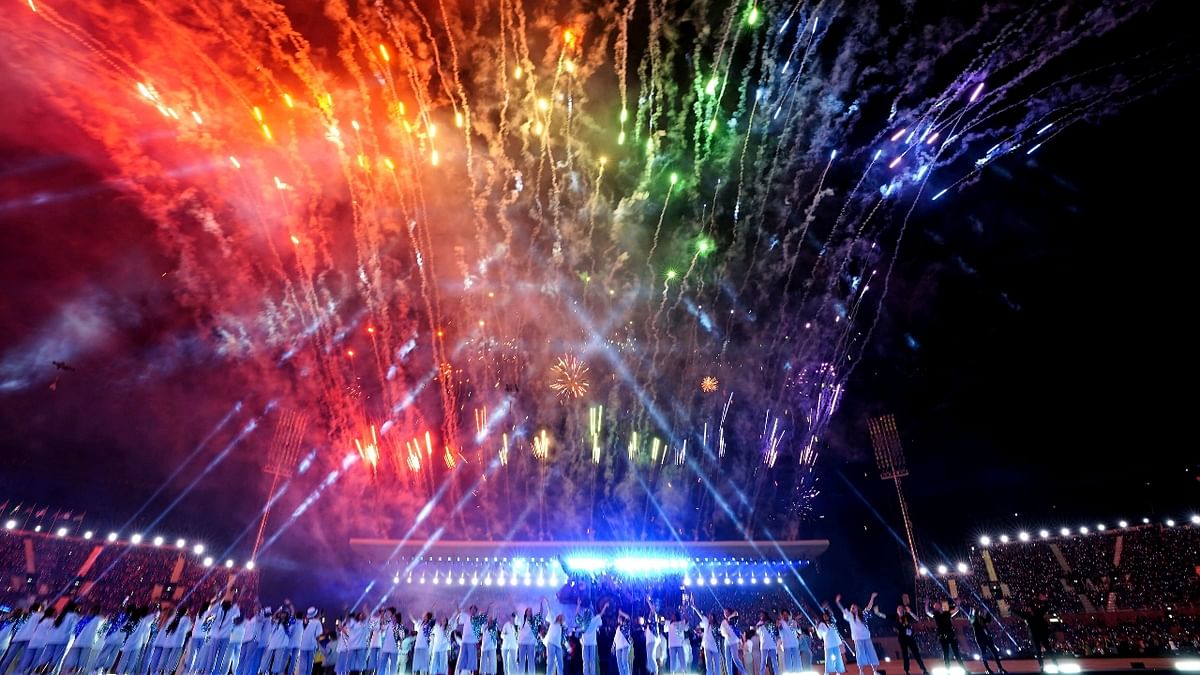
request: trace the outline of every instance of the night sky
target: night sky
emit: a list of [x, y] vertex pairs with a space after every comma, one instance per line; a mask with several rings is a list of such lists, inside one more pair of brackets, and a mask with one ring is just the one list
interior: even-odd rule
[[[985, 533], [1189, 515], [1200, 508], [1200, 464], [1191, 435], [1191, 386], [1196, 364], [1192, 324], [1195, 204], [1193, 160], [1200, 153], [1190, 101], [1197, 79], [1189, 73], [1114, 115], [1073, 127], [1034, 155], [1014, 154], [988, 167], [976, 184], [935, 204], [921, 203], [913, 215], [878, 329], [849, 385], [818, 466], [820, 495], [800, 536], [828, 537], [833, 543], [821, 584], [853, 591], [897, 588], [905, 557], [885, 529], [899, 525], [894, 491], [877, 477], [865, 424], [868, 416], [894, 413], [912, 471], [905, 483], [921, 545], [956, 555]], [[172, 264], [153, 242], [154, 223], [141, 211], [138, 198], [117, 180], [100, 147], [43, 100], [17, 94], [6, 103], [0, 126], [0, 500], [85, 511], [98, 530], [123, 525], [239, 400], [247, 411], [262, 408], [269, 394], [255, 389], [256, 371], [232, 372], [211, 354], [209, 339], [169, 288]], [[195, 480], [190, 490], [155, 527], [165, 534], [223, 543], [252, 522], [266, 490], [253, 444], [238, 449], [206, 475], [199, 472], [245, 421], [222, 429], [137, 518], [134, 526], [146, 526]], [[302, 520], [279, 549], [278, 578], [295, 579], [317, 542], [321, 555], [346, 556], [344, 540], [327, 539], [321, 524]], [[16, 81], [10, 63], [0, 66], [0, 82]], [[76, 371], [57, 372], [50, 361], [67, 361]]]

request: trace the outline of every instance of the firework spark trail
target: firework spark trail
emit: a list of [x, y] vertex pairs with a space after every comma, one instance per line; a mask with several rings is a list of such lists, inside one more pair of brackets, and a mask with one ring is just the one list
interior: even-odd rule
[[[508, 410], [513, 444], [542, 428], [563, 444], [549, 461], [567, 482], [595, 484], [600, 475], [619, 481], [590, 508], [573, 509], [567, 497], [546, 493], [544, 510], [582, 513], [563, 530], [619, 529], [605, 500], [636, 488], [637, 442], [622, 435], [629, 428], [666, 440], [643, 483], [665, 523], [675, 518], [668, 485], [697, 460], [684, 456], [686, 440], [701, 445], [703, 468], [730, 476], [702, 499], [738, 505], [729, 522], [757, 512], [767, 491], [761, 456], [739, 439], [734, 422], [744, 411], [791, 410], [766, 437], [769, 455], [811, 467], [846, 383], [874, 330], [917, 196], [930, 201], [979, 180], [983, 168], [1019, 151], [1030, 154], [1065, 130], [1154, 90], [1193, 64], [1163, 48], [1071, 71], [1063, 55], [1140, 16], [1147, 5], [1137, 0], [1056, 14], [1048, 1], [1030, 7], [985, 9], [946, 40], [912, 39], [953, 21], [887, 27], [875, 12], [804, 2], [646, 4], [649, 26], [635, 24], [643, 8], [625, 0], [530, 10], [510, 0], [469, 10], [456, 3], [357, 6], [337, 0], [310, 14], [266, 0], [252, 0], [239, 12], [218, 3], [147, 2], [114, 8], [89, 0], [67, 9], [52, 2], [0, 17], [9, 62], [31, 64], [20, 86], [41, 93], [64, 120], [100, 143], [125, 187], [156, 225], [156, 242], [172, 261], [174, 291], [201, 329], [220, 336], [218, 354], [264, 375], [262, 386], [320, 409], [328, 441], [321, 460], [334, 467], [371, 425], [380, 425], [378, 479], [395, 480], [460, 503], [470, 482], [460, 460], [494, 455], [464, 438], [466, 410]], [[578, 401], [565, 406], [543, 382], [563, 350], [604, 367]], [[716, 375], [729, 393], [718, 423], [694, 410], [697, 382]], [[611, 434], [586, 434], [573, 407], [604, 401]], [[848, 159], [871, 157], [852, 185], [832, 169], [831, 147]], [[505, 474], [545, 470], [524, 453], [513, 453]], [[367, 472], [359, 464], [339, 481], [339, 490], [358, 490]], [[706, 25], [706, 30], [685, 44], [676, 24]], [[569, 317], [582, 310], [600, 317], [595, 326], [576, 326]], [[439, 519], [464, 523], [460, 511], [434, 504]], [[127, 41], [128, 27], [141, 20], [151, 38]], [[484, 489], [484, 506], [521, 510]], [[352, 351], [372, 355], [361, 378]], [[869, 271], [884, 254], [883, 284]], [[646, 271], [628, 263], [646, 249]], [[740, 368], [745, 358], [768, 365], [763, 370]], [[824, 200], [843, 193], [835, 216]], [[344, 509], [346, 500], [326, 500], [321, 508]], [[659, 214], [650, 197], [666, 188]], [[887, 120], [868, 113], [890, 103]], [[810, 494], [799, 481], [784, 494]], [[875, 49], [897, 56], [879, 63]]]

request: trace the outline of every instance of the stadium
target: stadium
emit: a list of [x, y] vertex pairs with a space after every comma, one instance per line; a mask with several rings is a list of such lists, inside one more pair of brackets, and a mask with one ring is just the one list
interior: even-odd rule
[[1193, 3], [1164, 1], [826, 0], [10, 0], [0, 22], [0, 468], [0, 675], [940, 675], [1200, 670], [1200, 456], [1189, 448], [1192, 260], [1196, 85], [1200, 67]]

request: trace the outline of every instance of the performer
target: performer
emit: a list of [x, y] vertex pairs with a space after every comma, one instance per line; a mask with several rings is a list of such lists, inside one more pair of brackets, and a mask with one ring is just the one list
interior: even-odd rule
[[759, 639], [759, 646], [761, 653], [760, 674], [765, 675], [769, 666], [773, 675], [781, 675], [778, 660], [778, 648], [779, 628], [777, 622], [765, 611], [761, 611], [756, 629]]
[[740, 654], [740, 638], [733, 622], [738, 617], [738, 613], [727, 607], [724, 611], [724, 619], [721, 624], [721, 633], [724, 640], [725, 660], [725, 675], [734, 675], [735, 669], [741, 675], [746, 675], [746, 670]]
[[412, 670], [415, 675], [429, 673], [430, 659], [430, 638], [434, 624], [432, 612], [426, 612], [421, 618], [414, 621], [415, 640], [413, 650], [413, 665]]
[[703, 615], [693, 604], [693, 609], [700, 619], [699, 624], [701, 631], [701, 648], [704, 654], [705, 666], [705, 675], [721, 675], [720, 654], [718, 641], [716, 635], [719, 625], [715, 614]]
[[674, 675], [680, 675], [686, 671], [686, 662], [684, 650], [685, 638], [685, 633], [688, 627], [688, 623], [677, 611], [673, 611], [667, 625], [668, 657], [670, 672]]
[[800, 672], [800, 661], [797, 628], [791, 617], [790, 612], [786, 609], [782, 609], [778, 621], [779, 637], [783, 653], [783, 669], [785, 673], [793, 674]]
[[235, 619], [240, 619], [241, 615], [240, 607], [235, 604], [232, 592], [226, 592], [214, 612], [213, 625], [210, 632], [210, 638], [212, 646], [208, 653], [208, 662], [203, 670], [212, 675], [227, 675], [219, 671], [224, 661], [228, 650]]
[[360, 611], [354, 615], [352, 620], [347, 622], [344, 634], [348, 643], [346, 655], [349, 660], [349, 673], [363, 673], [367, 667], [368, 652], [371, 635], [371, 625], [365, 612]]
[[65, 655], [68, 641], [72, 636], [76, 624], [81, 618], [74, 603], [68, 602], [56, 619], [52, 622], [50, 627], [47, 631], [45, 641], [37, 660], [37, 669], [44, 669], [48, 674], [56, 671], [59, 663]]
[[486, 624], [481, 633], [479, 675], [497, 675], [497, 651], [499, 639], [496, 620], [494, 616], [489, 616]]
[[1057, 666], [1057, 658], [1052, 654], [1051, 633], [1048, 618], [1051, 611], [1047, 595], [1044, 591], [1038, 593], [1036, 600], [1016, 610], [1017, 614], [1027, 622], [1033, 646], [1035, 657], [1039, 665], [1039, 671], [1044, 671], [1044, 655], [1050, 654], [1052, 662]]
[[624, 612], [618, 609], [617, 625], [612, 646], [612, 651], [615, 657], [618, 671], [618, 675], [630, 675], [630, 653], [629, 616]]
[[951, 601], [945, 599], [937, 609], [931, 609], [931, 606], [927, 600], [925, 610], [928, 616], [934, 619], [939, 642], [942, 648], [945, 667], [949, 670], [951, 662], [950, 657], [952, 652], [959, 666], [966, 670], [960, 651], [957, 636], [953, 627], [953, 617], [957, 615], [959, 610]]
[[382, 639], [379, 671], [378, 675], [398, 675], [399, 646], [403, 639], [404, 631], [401, 618], [395, 607], [387, 607], [381, 625]]
[[269, 624], [271, 611], [268, 606], [257, 611], [245, 625], [241, 644], [239, 645], [240, 651], [237, 675], [257, 675], [262, 654], [265, 646], [262, 638], [265, 627]]
[[319, 638], [322, 633], [323, 627], [318, 610], [314, 607], [308, 607], [305, 617], [298, 631], [300, 636], [299, 643], [298, 670], [296, 675], [312, 675], [314, 662]]
[[842, 612], [844, 618], [850, 626], [851, 637], [854, 643], [856, 661], [859, 671], [859, 675], [864, 675], [864, 668], [870, 666], [873, 672], [878, 670], [879, 661], [867, 622], [867, 618], [877, 612], [874, 604], [878, 594], [872, 593], [864, 610], [853, 602], [848, 610], [841, 605], [841, 594], [835, 596], [835, 603]]
[[564, 637], [564, 626], [565, 620], [563, 614], [558, 613], [548, 625], [543, 641], [546, 651], [546, 675], [564, 675], [563, 641]]
[[29, 675], [39, 663], [40, 658], [50, 632], [57, 617], [57, 611], [52, 607], [48, 607], [42, 615], [31, 635], [26, 648], [14, 671], [14, 675]]
[[578, 604], [576, 610], [576, 628], [579, 633], [583, 659], [582, 666], [583, 675], [597, 675], [598, 653], [597, 634], [603, 623], [603, 616], [608, 607], [608, 602], [601, 606], [599, 613], [592, 615], [590, 609], [581, 613]]
[[127, 608], [108, 621], [104, 631], [104, 636], [101, 641], [102, 646], [93, 665], [93, 669], [102, 673], [112, 673], [127, 634], [124, 629], [127, 622], [131, 620], [132, 607]]
[[186, 660], [187, 666], [184, 671], [191, 674], [199, 673], [208, 652], [208, 641], [213, 623], [214, 617], [210, 603], [206, 601], [199, 606], [197, 618], [193, 622], [189, 649]]
[[292, 640], [292, 634], [295, 629], [293, 619], [289, 611], [284, 606], [276, 612], [271, 626], [262, 665], [259, 671], [273, 675], [281, 675], [285, 671], [291, 648]]
[[825, 673], [845, 673], [845, 666], [842, 654], [842, 639], [827, 607], [822, 613], [819, 621], [816, 626], [816, 632], [824, 644], [825, 664]]
[[813, 645], [812, 630], [811, 626], [803, 626], [798, 630], [797, 643], [797, 647], [799, 655], [799, 665], [801, 673], [809, 673], [813, 671]]
[[[896, 613], [892, 619], [894, 624], [903, 661], [904, 670], [906, 675], [910, 674], [910, 657], [915, 660], [923, 675], [929, 675], [929, 672], [921, 657], [919, 648], [914, 635], [914, 628], [919, 619], [907, 604], [897, 605]], [[907, 602], [908, 596], [904, 594], [903, 599]]]
[[33, 603], [27, 611], [18, 610], [13, 624], [10, 628], [11, 640], [0, 661], [0, 675], [7, 673], [10, 667], [15, 663], [20, 663], [28, 649], [29, 643], [38, 625], [43, 617], [41, 603]]
[[97, 646], [104, 622], [98, 614], [98, 608], [94, 605], [88, 608], [75, 626], [74, 639], [62, 665], [62, 672], [73, 675], [77, 675], [88, 670], [93, 655]]
[[534, 614], [532, 608], [526, 607], [523, 612], [516, 627], [517, 631], [517, 672], [527, 675], [533, 675], [538, 630], [543, 620], [543, 614]]
[[138, 675], [143, 672], [147, 664], [147, 650], [151, 640], [152, 634], [157, 626], [159, 619], [158, 612], [147, 607], [143, 607], [139, 610], [141, 615], [125, 643], [122, 652], [119, 671], [122, 675]]
[[430, 642], [431, 661], [430, 666], [430, 675], [448, 675], [448, 662], [450, 646], [450, 629], [447, 618], [435, 622], [431, 635]]
[[476, 673], [478, 669], [478, 646], [483, 626], [486, 622], [486, 615], [479, 612], [477, 606], [471, 604], [465, 612], [460, 610], [456, 617], [455, 625], [461, 626], [462, 642], [461, 648], [456, 666], [456, 673]]
[[645, 664], [647, 675], [657, 675], [659, 668], [657, 653], [658, 647], [661, 640], [658, 631], [658, 627], [657, 616], [651, 607], [651, 614], [644, 627], [645, 660]]

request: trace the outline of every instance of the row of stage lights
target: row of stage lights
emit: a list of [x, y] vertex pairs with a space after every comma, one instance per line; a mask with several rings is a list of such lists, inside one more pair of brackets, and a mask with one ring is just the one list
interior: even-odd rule
[[[1022, 531], [1017, 534], [1016, 540], [1023, 543], [1032, 540], [1032, 535], [1028, 532]], [[994, 540], [989, 535], [984, 535], [979, 538], [979, 544], [984, 547], [992, 546]], [[1074, 531], [1078, 534], [1086, 536], [1093, 531], [1087, 526], [1081, 526]], [[1047, 539], [1051, 538], [1051, 531], [1042, 528], [1038, 533], [1039, 539]], [[1070, 537], [1073, 532], [1070, 528], [1064, 527], [1059, 530], [1058, 534], [1063, 537]], [[1200, 514], [1193, 514], [1190, 518], [1190, 524], [1200, 526]], [[997, 540], [1000, 544], [1010, 543], [1011, 539], [1008, 535], [1000, 535]], [[1175, 527], [1178, 523], [1173, 519], [1168, 518], [1162, 522], [1168, 527]], [[1109, 529], [1107, 525], [1100, 523], [1095, 526], [1095, 531], [1104, 532]], [[1121, 529], [1129, 528], [1129, 522], [1121, 519], [1116, 525]], [[1142, 525], [1148, 525], [1152, 522], [1150, 518], [1142, 518]]]
[[[594, 577], [607, 575], [640, 579], [679, 579], [684, 586], [755, 585], [785, 584], [780, 568], [788, 563], [752, 562], [741, 559], [701, 558], [625, 555], [606, 557], [591, 555], [568, 555], [561, 558], [474, 558], [475, 563], [483, 562], [482, 569], [461, 569], [462, 557], [415, 559], [413, 563], [430, 563], [434, 569], [431, 579], [426, 569], [415, 571], [410, 566], [407, 571], [394, 573], [393, 582], [399, 584], [403, 575], [406, 583], [445, 585], [555, 587], [559, 585], [560, 571], [568, 580], [572, 575]], [[447, 570], [436, 569], [443, 560], [454, 568]], [[750, 566], [749, 575], [740, 567], [744, 565]], [[473, 558], [467, 557], [464, 561], [469, 565]], [[721, 570], [721, 566], [738, 568]], [[790, 565], [805, 565], [801, 562]]]
[[[146, 542], [155, 547], [163, 547], [167, 543], [165, 538], [161, 536], [155, 536], [148, 543], [140, 532], [130, 536], [128, 543], [134, 545], [141, 545]], [[195, 556], [202, 556], [206, 549], [203, 543], [194, 543], [190, 549]], [[175, 539], [174, 548], [181, 550], [188, 550], [188, 543], [184, 538]], [[70, 533], [67, 527], [59, 527], [53, 533], [60, 538], [66, 538]], [[216, 565], [216, 561], [210, 556], [206, 556], [200, 561], [204, 567], [212, 567]], [[18, 525], [17, 521], [9, 519], [4, 525], [5, 531], [15, 531]], [[118, 532], [110, 532], [105, 539], [108, 543], [118, 543], [119, 537]], [[90, 541], [94, 539], [96, 534], [93, 530], [87, 530], [82, 533], [82, 539]], [[235, 567], [235, 562], [231, 559], [227, 559], [224, 563], [224, 568], [231, 569]], [[244, 568], [251, 572], [255, 567], [255, 561], [247, 561]], [[33, 528], [32, 532], [37, 533], [43, 532], [43, 527], [39, 525]]]
[[[959, 562], [954, 566], [958, 574], [963, 575], [970, 573], [970, 568], [966, 563]], [[937, 575], [944, 576], [950, 572], [950, 568], [946, 564], [941, 564], [936, 567]], [[926, 566], [923, 565], [919, 567], [918, 571], [921, 576], [928, 576], [932, 571]]]

